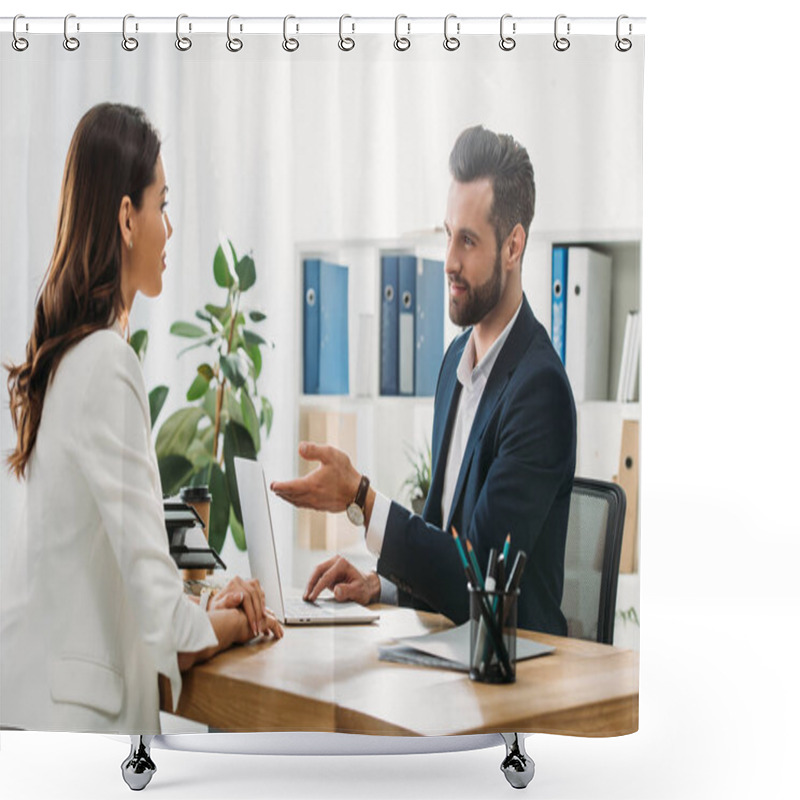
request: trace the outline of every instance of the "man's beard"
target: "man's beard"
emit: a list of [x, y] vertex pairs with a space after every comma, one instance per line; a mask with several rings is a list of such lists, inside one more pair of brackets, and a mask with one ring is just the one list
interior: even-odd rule
[[498, 303], [502, 292], [502, 272], [501, 255], [498, 250], [492, 273], [488, 280], [480, 286], [472, 287], [456, 279], [451, 282], [458, 286], [464, 286], [467, 290], [464, 296], [457, 300], [451, 296], [449, 304], [449, 313], [451, 321], [455, 324], [464, 327], [474, 325], [480, 322]]

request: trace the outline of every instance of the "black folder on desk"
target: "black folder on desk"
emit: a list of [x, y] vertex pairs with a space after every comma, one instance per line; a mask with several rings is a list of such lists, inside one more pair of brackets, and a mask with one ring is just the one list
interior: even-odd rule
[[[470, 622], [435, 633], [397, 640], [399, 644], [380, 648], [379, 660], [422, 665], [469, 672], [470, 640]], [[516, 660], [519, 661], [552, 653], [556, 648], [525, 638], [517, 637], [516, 646]]]
[[201, 569], [212, 570], [226, 567], [219, 555], [208, 543], [203, 532], [205, 525], [195, 509], [176, 498], [166, 498], [164, 502], [165, 522], [171, 556], [179, 569]]

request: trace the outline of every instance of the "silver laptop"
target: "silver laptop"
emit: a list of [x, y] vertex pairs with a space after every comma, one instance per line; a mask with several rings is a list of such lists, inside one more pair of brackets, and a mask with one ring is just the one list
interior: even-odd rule
[[266, 597], [266, 604], [283, 624], [290, 625], [343, 624], [358, 624], [371, 623], [379, 618], [379, 614], [353, 602], [340, 603], [332, 599], [319, 598], [314, 602], [308, 602], [299, 597], [283, 597], [268, 498], [268, 486], [262, 467], [258, 462], [236, 457], [234, 461], [244, 525], [251, 576], [258, 579]]

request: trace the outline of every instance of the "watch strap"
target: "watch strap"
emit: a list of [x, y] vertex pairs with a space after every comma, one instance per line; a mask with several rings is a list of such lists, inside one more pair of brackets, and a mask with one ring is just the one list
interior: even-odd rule
[[359, 507], [362, 511], [362, 513], [366, 513], [366, 499], [370, 483], [369, 479], [366, 475], [362, 475], [360, 483], [355, 497], [353, 503]]

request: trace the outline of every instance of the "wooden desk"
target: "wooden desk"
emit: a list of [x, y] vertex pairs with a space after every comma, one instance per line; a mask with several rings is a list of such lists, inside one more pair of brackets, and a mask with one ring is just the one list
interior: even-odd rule
[[[451, 626], [443, 616], [381, 605], [381, 619], [372, 625], [286, 627], [284, 639], [236, 647], [186, 672], [177, 714], [211, 726], [232, 731], [316, 731], [387, 735], [442, 735], [496, 732], [540, 732], [592, 736], [622, 735], [638, 730], [638, 653], [585, 641], [525, 632], [520, 634], [556, 647], [556, 653], [518, 663], [516, 683], [509, 685], [480, 684], [470, 680], [466, 673], [378, 661], [378, 648], [400, 637], [417, 635]], [[162, 709], [169, 709], [168, 683], [162, 680]]]

